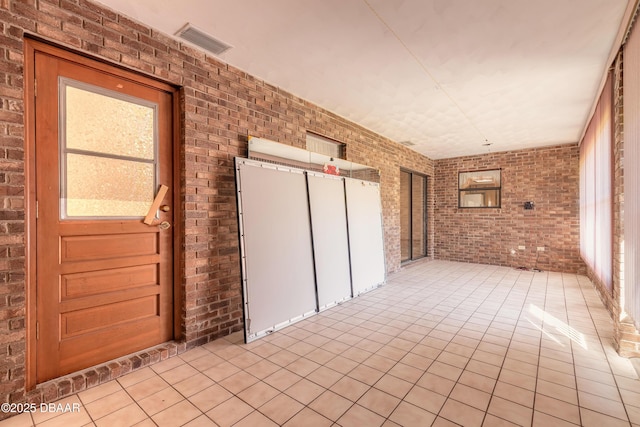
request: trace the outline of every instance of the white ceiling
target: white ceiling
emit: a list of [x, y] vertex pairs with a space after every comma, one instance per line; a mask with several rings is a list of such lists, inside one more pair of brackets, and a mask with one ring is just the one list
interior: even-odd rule
[[225, 62], [398, 142], [409, 141], [415, 144], [412, 148], [434, 159], [576, 142], [580, 138], [612, 56], [632, 8], [628, 0], [210, 0], [100, 0], [104, 5], [171, 35], [188, 23], [234, 47], [219, 57]]

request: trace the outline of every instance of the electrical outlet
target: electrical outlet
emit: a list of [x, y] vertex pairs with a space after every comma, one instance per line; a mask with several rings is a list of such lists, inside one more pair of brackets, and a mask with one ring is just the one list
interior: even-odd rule
[[519, 245], [518, 248], [520, 250], [524, 250], [527, 248], [523, 245]]
[[539, 247], [537, 247], [537, 251], [541, 251], [539, 252], [545, 251], [545, 247], [543, 246]]

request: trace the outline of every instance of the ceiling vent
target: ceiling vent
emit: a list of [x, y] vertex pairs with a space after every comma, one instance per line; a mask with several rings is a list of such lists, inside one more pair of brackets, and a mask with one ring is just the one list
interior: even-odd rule
[[416, 144], [412, 142], [407, 140], [408, 141], [400, 141], [399, 143], [405, 146], [409, 146], [407, 147], [413, 146]]
[[220, 55], [230, 49], [232, 46], [225, 43], [217, 39], [194, 27], [189, 23], [188, 23], [176, 33], [177, 36], [182, 38], [197, 46], [198, 46], [216, 55]]

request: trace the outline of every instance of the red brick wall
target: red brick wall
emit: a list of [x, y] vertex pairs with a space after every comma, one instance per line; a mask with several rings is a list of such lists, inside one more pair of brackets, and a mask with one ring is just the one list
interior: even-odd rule
[[[437, 160], [435, 166], [435, 258], [460, 261], [570, 272], [584, 272], [585, 268], [579, 254], [579, 153], [576, 144], [543, 148]], [[501, 208], [458, 208], [458, 171], [502, 169], [502, 199]], [[536, 204], [534, 210], [523, 210], [524, 201], [532, 201]], [[538, 253], [536, 249], [543, 246], [546, 251]], [[526, 250], [519, 250], [518, 246], [524, 246]]]
[[[188, 348], [241, 329], [242, 319], [233, 157], [246, 155], [248, 134], [304, 148], [306, 132], [311, 131], [347, 144], [347, 159], [380, 169], [387, 268], [392, 272], [400, 267], [399, 172], [402, 167], [433, 176], [433, 162], [408, 149], [239, 70], [224, 64], [155, 30], [87, 0], [0, 0], [0, 225], [0, 401], [50, 400], [94, 384]], [[88, 374], [63, 380], [44, 391], [38, 389], [25, 398], [25, 314], [25, 192], [23, 59], [23, 38], [28, 34], [88, 54], [182, 87], [180, 155], [183, 222], [181, 278], [180, 286], [185, 296], [182, 311], [184, 343], [179, 346], [141, 354], [122, 362], [100, 367]], [[430, 235], [433, 242], [433, 215], [430, 211]]]

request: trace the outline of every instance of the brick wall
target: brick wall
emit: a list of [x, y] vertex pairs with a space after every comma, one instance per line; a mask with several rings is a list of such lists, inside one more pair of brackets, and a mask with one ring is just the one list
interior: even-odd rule
[[[148, 27], [87, 0], [0, 0], [0, 290], [0, 401], [51, 400], [192, 347], [199, 345], [242, 328], [241, 296], [233, 165], [234, 156], [246, 156], [248, 134], [304, 148], [306, 132], [310, 131], [346, 143], [348, 160], [380, 169], [387, 268], [391, 272], [400, 268], [399, 172], [402, 167], [433, 176], [433, 162], [408, 149], [280, 89], [225, 64]], [[184, 339], [180, 346], [137, 355], [132, 359], [99, 367], [85, 375], [73, 376], [27, 394], [25, 390], [26, 343], [25, 338], [26, 295], [25, 282], [25, 140], [23, 73], [24, 69], [23, 38], [31, 35], [151, 76], [182, 87], [181, 98], [180, 172], [183, 222], [181, 273], [183, 295], [182, 320]], [[429, 233], [433, 242], [433, 215], [430, 211]]]
[[[471, 262], [569, 272], [584, 272], [585, 268], [579, 254], [579, 153], [577, 145], [564, 145], [545, 148], [437, 160], [435, 166], [435, 258]], [[502, 169], [502, 199], [501, 208], [458, 208], [458, 171]], [[532, 201], [536, 204], [534, 210], [523, 210], [524, 201]], [[545, 252], [537, 252], [537, 247], [543, 247]], [[518, 246], [524, 246], [525, 250], [519, 250]]]

